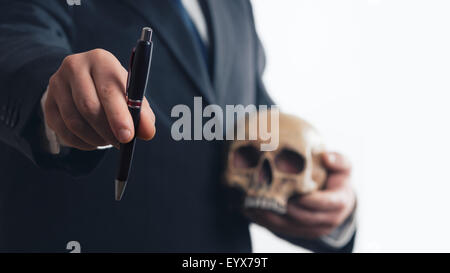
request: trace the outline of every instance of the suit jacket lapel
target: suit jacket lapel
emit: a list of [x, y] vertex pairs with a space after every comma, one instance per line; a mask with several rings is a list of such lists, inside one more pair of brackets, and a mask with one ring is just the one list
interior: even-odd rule
[[184, 70], [200, 92], [206, 102], [215, 103], [217, 99], [215, 96], [207, 68], [204, 64], [199, 46], [196, 41], [192, 38], [189, 30], [180, 17], [176, 8], [171, 0], [157, 0], [153, 1], [145, 0], [133, 0], [131, 1], [123, 1], [128, 5], [134, 9], [136, 13], [140, 14], [148, 22], [162, 42], [168, 47]]

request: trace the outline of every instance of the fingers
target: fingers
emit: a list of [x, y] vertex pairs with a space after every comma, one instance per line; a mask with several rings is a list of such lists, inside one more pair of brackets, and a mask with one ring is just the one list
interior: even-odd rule
[[82, 116], [88, 123], [104, 141], [104, 145], [110, 144], [117, 146], [119, 143], [109, 125], [107, 118], [97, 94], [93, 80], [89, 72], [85, 70], [83, 70], [76, 74], [75, 74], [70, 83], [71, 87], [71, 94], [74, 102], [78, 110]]
[[301, 223], [303, 226], [312, 228], [317, 227], [329, 227], [333, 228], [339, 226], [345, 219], [345, 215], [342, 210], [328, 211], [312, 211], [295, 205], [289, 202], [287, 212], [287, 216], [291, 218], [294, 222]]
[[314, 239], [331, 233], [333, 230], [332, 228], [321, 226], [308, 227], [300, 224], [284, 216], [268, 211], [264, 210], [252, 209], [245, 212], [246, 216], [256, 223], [267, 228], [276, 233], [290, 236], [295, 237], [299, 237], [309, 239]]
[[[105, 63], [112, 62], [108, 69], [99, 63], [92, 71], [92, 75], [87, 71], [81, 71], [74, 76], [71, 82], [72, 90], [72, 95], [76, 105], [82, 115], [96, 131], [100, 135], [111, 144], [116, 145], [120, 142], [125, 143], [130, 141], [129, 134], [134, 137], [134, 127], [125, 98], [125, 86], [127, 78], [127, 71], [114, 59], [105, 62]], [[141, 110], [139, 131], [137, 136], [142, 139], [147, 140], [152, 139], [155, 134], [155, 116], [149, 105], [148, 101], [144, 98], [143, 104]], [[124, 137], [120, 135], [120, 129], [127, 129], [131, 132], [126, 133]], [[115, 127], [115, 133], [113, 132]]]
[[309, 194], [294, 198], [293, 203], [297, 205], [311, 210], [320, 211], [326, 211], [341, 210], [354, 203], [356, 198], [353, 190], [350, 183], [350, 174], [345, 172], [338, 172], [329, 174], [326, 184], [326, 188], [323, 190], [314, 192]]
[[328, 191], [318, 191], [301, 197], [294, 201], [295, 205], [309, 209], [315, 211], [334, 211], [343, 209], [346, 205], [346, 196], [342, 193], [338, 191], [337, 192], [333, 191]]
[[110, 127], [117, 140], [122, 143], [127, 143], [131, 141], [134, 136], [134, 128], [133, 121], [127, 106], [125, 92], [125, 87], [127, 79], [127, 71], [119, 64], [121, 63], [113, 65], [106, 63], [95, 65], [92, 71], [94, 82], [98, 96], [107, 118]]
[[334, 152], [323, 153], [323, 162], [326, 168], [334, 172], [350, 172], [351, 170], [351, 164], [349, 160], [341, 154]]
[[[50, 79], [45, 108], [44, 112], [53, 113], [46, 116], [46, 124], [51, 124], [59, 138], [64, 139], [65, 145], [73, 147], [87, 149], [98, 146], [103, 146], [111, 144], [117, 147], [119, 143], [127, 143], [132, 140], [135, 134], [133, 121], [126, 102], [125, 91], [128, 73], [111, 53], [98, 49], [82, 53], [71, 55], [65, 58], [57, 72]], [[144, 99], [140, 119], [138, 137], [147, 140], [151, 139], [155, 134], [155, 117], [149, 105], [148, 101]]]
[[349, 182], [351, 166], [349, 162], [342, 156], [336, 153], [326, 153], [323, 159], [325, 165], [331, 172], [327, 178], [326, 189], [305, 195], [293, 197], [288, 201], [287, 212], [284, 216], [265, 210], [246, 210], [245, 213], [250, 219], [257, 223], [266, 227], [276, 233], [301, 238], [314, 239], [331, 233], [344, 222], [354, 209], [356, 202], [356, 197]]
[[[52, 101], [47, 99], [46, 103], [48, 107], [45, 107], [45, 113], [46, 121], [49, 127], [57, 134], [59, 139], [61, 140], [63, 145], [69, 145], [72, 147], [82, 150], [88, 151], [95, 150], [96, 146], [91, 145], [85, 142], [75, 135], [66, 127], [65, 123], [61, 117], [57, 105]], [[53, 118], [47, 118], [51, 116]]]
[[[61, 80], [55, 79], [49, 87], [49, 93], [58, 93], [58, 97], [51, 96], [46, 99], [49, 100], [49, 105], [53, 104], [56, 105], [58, 111], [57, 116], [47, 115], [51, 119], [55, 118], [54, 124], [58, 123], [60, 118], [64, 123], [66, 129], [74, 135], [90, 146], [101, 146], [106, 144], [103, 138], [97, 134], [93, 128], [87, 123], [78, 111], [73, 101], [70, 91], [69, 85]], [[59, 130], [55, 131], [57, 135], [62, 136], [63, 134], [67, 136], [67, 132], [63, 132], [61, 126], [57, 126]]]

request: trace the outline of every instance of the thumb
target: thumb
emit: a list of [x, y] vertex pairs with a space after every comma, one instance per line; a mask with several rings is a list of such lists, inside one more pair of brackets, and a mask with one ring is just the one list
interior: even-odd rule
[[137, 137], [144, 140], [151, 140], [154, 136], [156, 132], [155, 123], [155, 116], [146, 98], [144, 98], [142, 105], [140, 118], [139, 127], [137, 134]]

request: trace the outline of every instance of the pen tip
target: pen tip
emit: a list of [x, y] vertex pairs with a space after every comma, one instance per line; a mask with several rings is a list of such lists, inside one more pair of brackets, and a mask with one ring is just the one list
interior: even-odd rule
[[126, 181], [115, 180], [115, 199], [116, 201], [120, 201], [122, 199], [123, 195], [126, 185]]

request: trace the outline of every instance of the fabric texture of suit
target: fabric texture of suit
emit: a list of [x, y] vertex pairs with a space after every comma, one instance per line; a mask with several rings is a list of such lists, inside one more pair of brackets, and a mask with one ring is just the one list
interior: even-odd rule
[[[243, 0], [207, 0], [212, 64], [211, 71], [204, 65], [198, 45], [189, 35], [171, 2], [166, 0], [102, 1], [81, 1], [81, 5], [69, 6], [65, 0], [0, 0], [0, 239], [0, 251], [66, 252], [66, 244], [70, 241], [79, 241], [83, 252], [110, 251], [133, 252], [250, 252], [251, 246], [247, 220], [235, 211], [229, 210], [220, 179], [223, 166], [224, 141], [174, 141], [169, 131], [174, 119], [170, 117], [171, 108], [179, 103], [193, 108], [193, 96], [202, 96], [204, 104], [217, 104], [223, 107], [228, 104], [273, 104], [262, 83], [261, 76], [264, 69], [264, 54], [256, 34], [250, 2]], [[157, 135], [151, 142], [138, 141], [133, 168], [124, 201], [114, 202], [114, 180], [118, 157], [117, 150], [86, 152], [74, 150], [59, 156], [51, 156], [43, 151], [40, 139], [42, 124], [39, 102], [51, 76], [67, 55], [100, 48], [110, 51], [127, 68], [130, 52], [143, 26], [154, 28], [154, 52], [147, 97], [156, 116]], [[315, 241], [289, 240], [317, 251], [351, 251], [353, 240], [343, 249], [334, 249]]]

